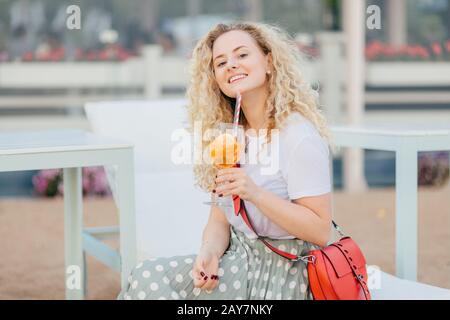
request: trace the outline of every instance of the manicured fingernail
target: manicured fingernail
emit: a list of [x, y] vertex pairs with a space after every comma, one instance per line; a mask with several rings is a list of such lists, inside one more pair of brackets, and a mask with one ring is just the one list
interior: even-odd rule
[[204, 280], [207, 280], [208, 278], [208, 276], [206, 276], [205, 275]]
[[204, 272], [200, 272], [201, 276], [204, 277], [205, 276]]
[[223, 197], [223, 194], [220, 194], [219, 197]]
[[214, 190], [212, 190], [213, 193], [217, 193], [216, 192], [215, 188]]

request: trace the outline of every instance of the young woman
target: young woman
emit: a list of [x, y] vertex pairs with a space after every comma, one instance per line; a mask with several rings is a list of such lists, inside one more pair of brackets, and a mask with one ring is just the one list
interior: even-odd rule
[[[190, 85], [188, 89], [190, 123], [201, 122], [203, 131], [217, 127], [220, 122], [233, 123], [234, 102], [238, 91], [242, 95], [240, 124], [246, 129], [247, 150], [258, 150], [257, 162], [242, 163], [240, 167], [219, 170], [208, 164], [199, 164], [193, 167], [198, 185], [232, 202], [231, 195], [237, 195], [244, 200], [248, 215], [258, 235], [263, 237], [276, 247], [289, 253], [303, 255], [328, 243], [331, 229], [331, 188], [327, 126], [316, 101], [316, 94], [304, 80], [299, 64], [301, 56], [294, 43], [285, 32], [274, 26], [256, 23], [218, 24], [199, 41], [193, 52]], [[234, 215], [234, 208], [211, 206], [210, 216], [203, 233], [203, 243], [197, 255], [162, 258], [140, 262], [131, 273], [129, 286], [118, 297], [122, 299], [312, 299], [305, 262], [288, 260], [269, 250], [245, 223], [240, 215]], [[208, 141], [203, 141], [203, 147], [207, 149]]]

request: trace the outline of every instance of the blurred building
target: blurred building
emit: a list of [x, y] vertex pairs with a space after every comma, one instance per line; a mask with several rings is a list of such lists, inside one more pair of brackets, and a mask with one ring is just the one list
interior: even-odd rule
[[[264, 21], [278, 24], [293, 34], [313, 34], [321, 30], [341, 30], [341, 9], [342, 5], [340, 0], [281, 0], [277, 1], [261, 0], [188, 0], [184, 1], [170, 0], [135, 0], [126, 2], [115, 0], [103, 0], [95, 1], [81, 0], [76, 3], [81, 7], [83, 28], [78, 32], [68, 31], [65, 25], [67, 15], [65, 9], [73, 3], [69, 1], [45, 0], [5, 0], [0, 3], [0, 21], [3, 26], [1, 30], [10, 59], [20, 59], [23, 54], [34, 50], [49, 32], [59, 33], [68, 48], [68, 58], [73, 57], [76, 48], [89, 49], [102, 47], [99, 35], [103, 30], [112, 29], [118, 31], [120, 44], [131, 51], [135, 51], [138, 43], [151, 43], [161, 39], [171, 38], [176, 52], [182, 54], [189, 50], [196, 39], [217, 21], [232, 20], [243, 20]], [[366, 0], [367, 5], [375, 4], [381, 8], [383, 23], [383, 28], [365, 33], [369, 42], [375, 40], [386, 42], [408, 44], [429, 44], [435, 42], [445, 43], [450, 37], [450, 12], [448, 0]]]
[[[328, 116], [334, 121], [347, 111], [344, 97], [345, 83], [340, 82], [347, 72], [342, 68], [345, 50], [342, 38], [343, 24], [343, 2], [339, 0], [150, 0], [80, 0], [76, 2], [81, 10], [81, 30], [70, 30], [66, 27], [67, 7], [75, 3], [69, 0], [2, 0], [0, 4], [0, 130], [12, 130], [58, 128], [88, 128], [82, 108], [85, 101], [162, 98], [183, 96], [187, 79], [186, 69], [187, 59], [195, 42], [216, 23], [239, 20], [261, 21], [278, 24], [291, 34], [306, 57], [305, 74], [310, 74], [315, 87], [320, 88], [321, 99]], [[368, 73], [364, 87], [365, 92], [364, 117], [371, 121], [409, 119], [413, 121], [450, 121], [450, 82], [444, 73], [450, 74], [450, 0], [366, 0], [366, 6], [375, 5], [381, 9], [381, 29], [365, 29], [365, 56]], [[391, 155], [384, 155], [384, 169], [371, 165], [367, 167], [379, 185], [393, 183], [393, 160]], [[336, 174], [341, 175], [338, 163]], [[353, 28], [366, 28], [362, 25]]]

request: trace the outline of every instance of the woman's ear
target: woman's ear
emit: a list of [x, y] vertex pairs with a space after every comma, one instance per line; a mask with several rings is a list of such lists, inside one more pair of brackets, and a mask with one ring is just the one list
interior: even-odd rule
[[267, 52], [266, 59], [266, 70], [270, 73], [271, 73], [273, 64], [272, 55], [270, 51], [268, 54]]

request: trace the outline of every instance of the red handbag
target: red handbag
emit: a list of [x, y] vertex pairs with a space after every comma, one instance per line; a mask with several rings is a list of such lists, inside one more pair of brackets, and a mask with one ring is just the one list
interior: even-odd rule
[[258, 237], [267, 247], [277, 254], [291, 261], [296, 261], [301, 260], [307, 263], [307, 268], [310, 287], [315, 300], [370, 300], [371, 296], [367, 284], [367, 279], [366, 262], [363, 253], [353, 239], [343, 235], [336, 223], [332, 221], [334, 228], [341, 234], [342, 238], [338, 241], [320, 249], [310, 251], [307, 256], [298, 256], [281, 250], [275, 247], [263, 238], [260, 238], [254, 229], [248, 217], [244, 202], [239, 196], [233, 196], [234, 207], [236, 216], [240, 214], [246, 224]]

